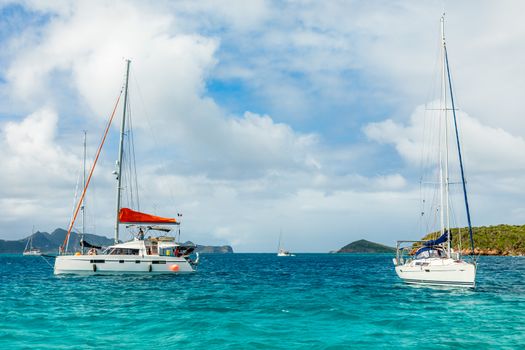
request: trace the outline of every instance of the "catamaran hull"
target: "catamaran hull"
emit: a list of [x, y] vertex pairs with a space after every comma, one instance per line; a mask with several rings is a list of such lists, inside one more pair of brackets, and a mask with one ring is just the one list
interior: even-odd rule
[[167, 274], [190, 273], [195, 271], [193, 267], [185, 258], [167, 257], [142, 257], [138, 256], [130, 257], [129, 255], [123, 256], [114, 255], [110, 256], [98, 255], [81, 255], [79, 256], [57, 256], [55, 261], [54, 272], [55, 275], [64, 274], [128, 274]]
[[412, 262], [402, 265], [395, 266], [396, 274], [405, 282], [411, 284], [460, 287], [475, 288], [476, 265], [468, 262], [449, 259], [436, 259], [435, 261], [421, 262]]

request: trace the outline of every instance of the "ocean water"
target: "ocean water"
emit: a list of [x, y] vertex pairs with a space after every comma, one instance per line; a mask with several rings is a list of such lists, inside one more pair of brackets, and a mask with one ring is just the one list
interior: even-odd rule
[[40, 257], [0, 256], [0, 349], [287, 349], [406, 349], [419, 347], [437, 349], [525, 349], [525, 257], [481, 257], [476, 290], [447, 289], [407, 286], [395, 276], [390, 255], [357, 255], [305, 254], [287, 258], [278, 258], [273, 254], [235, 254], [230, 255], [203, 255], [198, 273], [190, 275], [148, 276], [54, 276], [51, 269]]

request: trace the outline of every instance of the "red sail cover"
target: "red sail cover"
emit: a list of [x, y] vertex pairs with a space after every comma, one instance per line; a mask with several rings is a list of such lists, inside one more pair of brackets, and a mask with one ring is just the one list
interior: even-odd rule
[[175, 218], [166, 218], [152, 215], [135, 211], [128, 208], [121, 208], [119, 212], [119, 223], [131, 223], [164, 224], [178, 224]]

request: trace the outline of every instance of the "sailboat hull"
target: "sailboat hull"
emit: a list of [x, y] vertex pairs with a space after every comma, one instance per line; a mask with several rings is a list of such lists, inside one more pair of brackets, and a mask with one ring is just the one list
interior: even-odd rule
[[36, 250], [32, 250], [28, 251], [24, 251], [23, 253], [23, 256], [40, 256], [43, 254], [40, 251]]
[[457, 260], [446, 258], [434, 258], [432, 259], [421, 259], [413, 260], [402, 265], [397, 265], [395, 268], [397, 274], [404, 282], [412, 284], [460, 287], [475, 288], [476, 265], [462, 260]]
[[150, 256], [144, 257], [140, 256], [118, 255], [83, 255], [75, 256], [65, 255], [63, 256], [57, 256], [55, 261], [54, 272], [55, 275], [64, 274], [88, 274], [92, 275], [97, 274], [167, 274], [190, 273], [195, 271], [191, 264], [183, 257], [168, 257]]

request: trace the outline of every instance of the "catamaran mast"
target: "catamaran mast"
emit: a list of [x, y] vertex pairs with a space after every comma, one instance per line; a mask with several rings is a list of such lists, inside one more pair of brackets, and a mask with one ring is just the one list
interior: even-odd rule
[[446, 222], [441, 222], [442, 226], [441, 233], [447, 232], [447, 256], [450, 257], [451, 250], [450, 233], [450, 220], [449, 197], [449, 143], [448, 128], [449, 130], [448, 122], [447, 95], [447, 89], [446, 85], [447, 79], [446, 73], [445, 50], [446, 45], [445, 41], [444, 20], [444, 13], [441, 19], [441, 33], [442, 49], [441, 47], [442, 55], [442, 93], [441, 97], [443, 118], [441, 119], [444, 124], [445, 136], [445, 146], [444, 175], [444, 179], [442, 179], [444, 187], [444, 199], [442, 199], [442, 211], [443, 209], [443, 201], [445, 204], [445, 218]]
[[128, 58], [126, 61], [126, 72], [125, 89], [123, 109], [123, 113], [120, 132], [120, 140], [119, 147], [118, 158], [116, 166], [117, 168], [116, 173], [117, 179], [116, 202], [116, 209], [115, 232], [115, 243], [118, 243], [119, 239], [119, 215], [121, 203], [121, 187], [122, 175], [121, 177], [122, 169], [123, 148], [125, 128], [126, 113], [128, 93], [128, 86], [130, 63], [131, 62]]
[[[84, 133], [83, 144], [83, 188], [87, 187], [86, 186], [86, 145], [87, 131], [85, 130], [82, 132]], [[82, 247], [81, 245], [82, 254], [84, 254], [84, 246], [83, 241], [84, 243], [85, 225], [85, 196], [82, 201], [81, 209], [82, 213], [82, 224], [81, 237], [81, 241]]]

